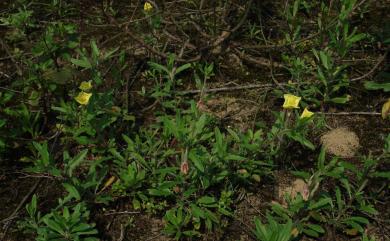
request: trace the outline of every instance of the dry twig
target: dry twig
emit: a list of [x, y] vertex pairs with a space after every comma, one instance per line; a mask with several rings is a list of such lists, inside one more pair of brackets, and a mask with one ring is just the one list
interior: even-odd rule
[[[203, 92], [206, 93], [213, 93], [218, 92], [231, 91], [247, 89], [264, 88], [271, 88], [276, 86], [273, 84], [252, 84], [250, 85], [238, 86], [228, 87], [224, 87], [208, 89], [204, 89]], [[202, 92], [202, 90], [197, 89], [195, 90], [180, 91], [179, 94], [185, 95], [190, 94], [197, 94]], [[281, 84], [279, 85], [283, 85], [285, 84]]]
[[353, 115], [361, 115], [376, 116], [380, 116], [381, 114], [382, 113], [374, 112], [315, 112], [319, 114], [330, 115], [338, 116]]
[[366, 78], [374, 73], [374, 72], [386, 58], [388, 51], [386, 51], [380, 58], [379, 56], [377, 63], [372, 67], [370, 71], [363, 75], [362, 76], [351, 79], [350, 82], [355, 82]]

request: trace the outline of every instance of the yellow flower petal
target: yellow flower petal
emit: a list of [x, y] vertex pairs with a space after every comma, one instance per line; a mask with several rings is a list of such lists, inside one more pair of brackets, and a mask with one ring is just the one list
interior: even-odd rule
[[301, 99], [301, 97], [298, 97], [291, 94], [284, 94], [284, 98], [285, 100], [283, 106], [283, 108], [288, 109], [299, 108], [299, 106], [298, 106]]
[[91, 96], [92, 96], [92, 93], [87, 93], [82, 91], [82, 92], [79, 93], [75, 98], [75, 99], [79, 104], [83, 105], [87, 105]]
[[84, 81], [80, 84], [79, 89], [81, 89], [83, 91], [87, 91], [91, 89], [92, 88], [92, 84], [91, 81]]
[[390, 115], [390, 97], [384, 105], [383, 104], [381, 115], [382, 113], [382, 118], [384, 119], [388, 116]]
[[145, 2], [144, 7], [144, 11], [149, 12], [153, 9], [153, 7], [149, 2]]
[[302, 113], [300, 117], [300, 119], [307, 118], [309, 118], [314, 115], [314, 113], [308, 110], [307, 106]]

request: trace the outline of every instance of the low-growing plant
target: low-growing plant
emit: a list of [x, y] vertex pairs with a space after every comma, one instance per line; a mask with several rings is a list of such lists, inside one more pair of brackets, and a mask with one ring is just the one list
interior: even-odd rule
[[[348, 64], [340, 64], [340, 62], [351, 50], [352, 46], [368, 36], [363, 33], [359, 33], [355, 27], [351, 32], [351, 15], [357, 4], [355, 0], [343, 0], [336, 4], [339, 9], [338, 15], [334, 18], [330, 13], [329, 6], [323, 3], [319, 3], [320, 11], [317, 22], [319, 30], [318, 42], [308, 40], [296, 41], [297, 48], [293, 52], [300, 56], [296, 57], [285, 54], [283, 58], [292, 77], [289, 87], [301, 96], [308, 102], [318, 106], [328, 103], [345, 104], [350, 100], [350, 96], [345, 92], [349, 85], [348, 68]], [[290, 42], [299, 38], [301, 24], [295, 20], [300, 8], [304, 8], [304, 1], [296, 0], [292, 6], [286, 8], [287, 12], [286, 19], [292, 32], [286, 35], [285, 39]], [[311, 45], [313, 55], [311, 56], [303, 52], [307, 49], [307, 45]], [[303, 58], [299, 57], [303, 54]], [[326, 42], [326, 47], [323, 46]]]
[[37, 142], [33, 142], [33, 148], [32, 152], [34, 153], [34, 157], [30, 158], [30, 160], [33, 164], [33, 167], [28, 168], [27, 170], [32, 172], [41, 173], [48, 173], [55, 176], [59, 176], [60, 175], [60, 171], [56, 166], [55, 160], [53, 158], [50, 154], [47, 141], [42, 144], [41, 144]]
[[[18, 227], [37, 240], [99, 240], [100, 235], [91, 217], [97, 218], [108, 208], [124, 208], [111, 204], [129, 203], [131, 207], [129, 213], [139, 213], [165, 220], [163, 232], [177, 240], [195, 240], [223, 232], [236, 215], [235, 208], [248, 192], [266, 192], [263, 188], [268, 177], [278, 177], [276, 171], [287, 171], [298, 168], [293, 174], [305, 180], [304, 190], [296, 195], [285, 195], [283, 204], [272, 202], [263, 219], [255, 218], [253, 234], [257, 240], [277, 241], [298, 240], [307, 236], [318, 240], [328, 230], [369, 241], [368, 227], [379, 213], [378, 203], [387, 201], [390, 173], [385, 169], [390, 158], [390, 135], [384, 136], [385, 149], [347, 160], [329, 157], [322, 148], [316, 163], [310, 161], [317, 150], [319, 130], [324, 126], [325, 117], [312, 111], [319, 106], [324, 113], [331, 105], [348, 103], [351, 99], [350, 72], [361, 73], [354, 65], [357, 56], [371, 59], [365, 46], [357, 44], [363, 41], [379, 52], [389, 39], [375, 45], [369, 34], [361, 32], [355, 25], [367, 1], [354, 0], [324, 1], [294, 0], [275, 5], [270, 2], [247, 1], [246, 5], [224, 1], [178, 1], [173, 4], [163, 4], [159, 1], [145, 1], [119, 9], [126, 4], [113, 1], [104, 1], [90, 8], [63, 0], [37, 1], [17, 0], [1, 2], [0, 25], [4, 27], [4, 38], [0, 39], [1, 65], [0, 109], [0, 159], [22, 168], [17, 174], [50, 179], [56, 191], [47, 196], [47, 203], [52, 204], [52, 195], [58, 203], [43, 208], [37, 197], [43, 194], [38, 185], [37, 193], [26, 206], [27, 214]], [[243, 131], [214, 117], [213, 107], [224, 108], [218, 101], [206, 103], [206, 99], [226, 95], [249, 100], [246, 95], [231, 90], [245, 91], [258, 85], [242, 86], [242, 74], [247, 81], [254, 66], [270, 66], [273, 84], [266, 83], [278, 97], [284, 95], [283, 109], [274, 111], [272, 116], [254, 114], [252, 126]], [[364, 84], [367, 89], [389, 91], [385, 72]], [[128, 218], [121, 227], [121, 239], [138, 227], [137, 215]], [[371, 70], [354, 81], [374, 75], [384, 61], [387, 51]], [[390, 99], [382, 107], [382, 117], [386, 122], [390, 111]], [[247, 62], [254, 65], [245, 73], [234, 73], [238, 66], [242, 70]], [[263, 54], [273, 56], [270, 62], [261, 58]], [[0, 177], [8, 181], [8, 168]], [[98, 36], [107, 31], [114, 36]], [[285, 78], [285, 68], [290, 74], [290, 80]], [[231, 81], [218, 87], [222, 79]], [[266, 124], [256, 123], [261, 118]], [[279, 27], [270, 27], [276, 22]], [[234, 82], [238, 87], [229, 87]]]
[[254, 233], [258, 241], [287, 241], [291, 240], [294, 236], [293, 235], [293, 224], [291, 219], [288, 220], [287, 223], [278, 223], [268, 212], [267, 215], [267, 224], [263, 224], [259, 218], [255, 218], [255, 228]]
[[[378, 162], [369, 157], [363, 159], [363, 165], [361, 170], [356, 165], [333, 158], [326, 164], [325, 151], [323, 148], [318, 159], [316, 170], [313, 174], [302, 172], [294, 172], [297, 175], [307, 180], [308, 195], [303, 194], [299, 195], [294, 199], [287, 198], [287, 208], [277, 203], [273, 204], [272, 211], [285, 220], [293, 219], [297, 229], [301, 233], [314, 237], [318, 237], [325, 232], [323, 225], [329, 225], [349, 235], [353, 236], [364, 232], [364, 227], [370, 223], [369, 218], [378, 214], [371, 202], [369, 197], [365, 190], [371, 178], [381, 175], [375, 171]], [[327, 180], [332, 180], [336, 181], [334, 192], [325, 191], [321, 188]]]
[[1, 17], [0, 20], [0, 25], [5, 26], [12, 28], [12, 31], [9, 31], [6, 37], [8, 40], [16, 42], [20, 41], [26, 38], [26, 31], [30, 28], [35, 26], [34, 19], [33, 17], [34, 11], [30, 9], [27, 5], [24, 5], [19, 7], [15, 13], [10, 14], [6, 17]]
[[[148, 95], [160, 102], [162, 106], [167, 108], [174, 109], [176, 105], [174, 100], [170, 98], [174, 96], [174, 93], [177, 87], [178, 86], [182, 85], [182, 79], [178, 78], [179, 74], [183, 72], [192, 68], [192, 64], [188, 63], [180, 65], [176, 62], [176, 56], [173, 54], [169, 54], [165, 65], [156, 62], [150, 61], [148, 62], [150, 69], [145, 74], [146, 78], [151, 79], [156, 82], [151, 91]], [[146, 93], [143, 88], [144, 92], [144, 96]]]
[[26, 207], [29, 217], [23, 222], [19, 223], [20, 227], [29, 232], [33, 232], [37, 234], [36, 241], [63, 240], [97, 241], [99, 239], [94, 236], [98, 233], [93, 224], [88, 223], [89, 219], [89, 212], [83, 203], [79, 203], [72, 208], [64, 207], [61, 212], [56, 210], [54, 210], [44, 215], [37, 209], [37, 198], [35, 194], [32, 199], [31, 203], [27, 204]]

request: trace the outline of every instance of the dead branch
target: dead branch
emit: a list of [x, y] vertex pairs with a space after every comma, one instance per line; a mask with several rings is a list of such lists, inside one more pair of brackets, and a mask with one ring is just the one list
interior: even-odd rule
[[281, 64], [277, 62], [272, 62], [269, 60], [263, 57], [253, 57], [246, 54], [242, 51], [237, 50], [239, 49], [234, 49], [235, 52], [244, 60], [253, 64], [263, 66], [277, 68], [281, 68], [285, 67]]

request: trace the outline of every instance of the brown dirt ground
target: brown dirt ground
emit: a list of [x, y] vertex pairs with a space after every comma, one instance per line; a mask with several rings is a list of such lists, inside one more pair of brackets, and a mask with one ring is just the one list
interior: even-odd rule
[[[252, 91], [238, 91], [234, 93], [220, 94], [215, 99], [220, 103], [213, 102], [207, 107], [223, 119], [227, 119], [239, 125], [243, 122], [250, 123], [250, 129], [254, 120], [270, 123], [272, 116], [269, 111], [276, 107], [275, 99], [267, 99], [259, 101], [259, 90]], [[276, 198], [277, 185], [271, 182], [263, 181], [256, 190], [242, 195], [240, 202], [236, 204], [235, 218], [226, 229], [224, 234], [213, 240], [242, 241], [254, 240], [250, 231], [253, 227], [253, 220], [255, 216], [263, 217], [268, 203]], [[102, 213], [96, 213], [95, 220], [98, 224], [108, 234], [101, 240], [118, 240], [123, 232], [123, 240], [135, 240], [144, 241], [148, 240], [159, 241], [165, 241], [172, 240], [161, 234], [163, 223], [161, 217], [142, 214], [127, 215], [103, 216]], [[326, 121], [331, 128], [345, 127], [355, 132], [360, 141], [360, 148], [358, 153], [366, 155], [370, 153], [376, 154], [381, 152], [383, 147], [382, 139], [386, 133], [390, 132], [389, 121], [384, 121], [376, 116], [352, 116], [327, 116]], [[14, 171], [19, 169], [0, 164], [0, 220], [7, 218], [18, 206], [38, 177], [27, 177]], [[56, 200], [61, 194], [58, 184], [51, 181], [51, 179], [44, 178], [36, 192], [41, 201], [39, 205], [42, 211], [46, 211], [56, 204]], [[31, 236], [25, 235], [16, 229], [16, 223], [12, 222], [6, 226], [2, 221], [0, 232], [0, 240], [7, 241], [32, 240]], [[229, 74], [229, 62], [226, 66], [226, 76], [220, 76], [220, 81], [215, 82], [215, 86], [232, 81], [237, 81], [237, 71], [246, 74], [246, 70], [252, 67], [232, 68], [233, 73]], [[390, 217], [390, 199], [386, 202], [378, 204], [383, 217]], [[371, 227], [370, 232], [378, 234], [379, 241], [388, 227], [378, 225]], [[352, 238], [341, 235], [337, 236], [331, 233], [317, 240], [349, 240]], [[248, 80], [257, 75], [259, 69], [253, 69], [250, 74], [234, 84], [248, 84]], [[83, 1], [82, 5], [87, 13], [94, 1]], [[287, 179], [285, 174], [276, 175], [277, 180]], [[18, 214], [18, 218], [25, 215], [24, 205]], [[6, 2], [0, 1], [0, 9]], [[240, 67], [241, 63], [232, 63]], [[372, 103], [379, 102], [376, 98]], [[360, 110], [360, 105], [354, 108]], [[262, 106], [255, 105], [262, 102]], [[379, 8], [383, 8], [384, 2]], [[216, 237], [210, 234], [210, 238]]]

